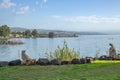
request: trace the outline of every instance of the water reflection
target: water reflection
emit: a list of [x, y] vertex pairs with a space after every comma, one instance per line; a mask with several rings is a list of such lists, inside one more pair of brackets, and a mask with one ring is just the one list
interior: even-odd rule
[[65, 39], [68, 44], [68, 45], [70, 48], [74, 48], [76, 51], [80, 52], [81, 56], [95, 56], [96, 53], [99, 49], [99, 53], [102, 54], [106, 54], [106, 51], [107, 53], [109, 47], [109, 43], [113, 43], [115, 46], [117, 51], [120, 51], [120, 36], [118, 35], [83, 35], [77, 38], [31, 38], [27, 39], [23, 38], [15, 39], [16, 40], [21, 40], [26, 44], [20, 45], [0, 45], [0, 61], [6, 60], [11, 61], [9, 60], [20, 59], [21, 57], [21, 52], [22, 50], [26, 50], [27, 54], [33, 58], [39, 59], [37, 58], [42, 57], [46, 57], [45, 53], [47, 52], [45, 51], [51, 52], [49, 51], [53, 51], [57, 48], [58, 44], [60, 46], [62, 46]]

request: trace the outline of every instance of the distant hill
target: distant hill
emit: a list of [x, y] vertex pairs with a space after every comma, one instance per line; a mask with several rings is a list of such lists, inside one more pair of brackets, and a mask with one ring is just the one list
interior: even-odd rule
[[98, 32], [76, 32], [77, 34], [82, 35], [108, 35], [106, 33]]
[[102, 33], [113, 35], [120, 35], [120, 31], [118, 30], [114, 31], [105, 31]]
[[[53, 32], [57, 34], [72, 34], [85, 35], [106, 35], [108, 33], [96, 32], [82, 32], [70, 31], [56, 30], [48, 30], [42, 29], [38, 29], [36, 30], [40, 33], [46, 33], [46, 34], [50, 32]], [[28, 30], [27, 28], [14, 27], [10, 27], [10, 28], [12, 32], [16, 31], [23, 32], [26, 30]], [[32, 29], [28, 29], [30, 30], [34, 30]]]
[[19, 32], [23, 32], [28, 29], [24, 28], [16, 27], [10, 27], [10, 29], [13, 33], [15, 31]]

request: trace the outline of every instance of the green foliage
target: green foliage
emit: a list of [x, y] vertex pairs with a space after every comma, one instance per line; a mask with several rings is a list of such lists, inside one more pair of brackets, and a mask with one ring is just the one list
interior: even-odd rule
[[7, 38], [1, 37], [0, 36], [0, 40], [7, 40]]
[[4, 25], [0, 26], [0, 36], [4, 37], [8, 37], [10, 33], [10, 29], [7, 25]]
[[33, 37], [37, 37], [38, 35], [38, 33], [36, 29], [34, 29], [31, 33]]
[[56, 59], [62, 61], [70, 61], [75, 58], [80, 58], [80, 54], [75, 51], [74, 52], [74, 48], [72, 49], [69, 48], [66, 42], [65, 40], [62, 48], [59, 46], [58, 47], [53, 53], [50, 53], [50, 59]]
[[49, 38], [53, 38], [55, 35], [55, 33], [53, 32], [49, 32], [49, 36], [48, 34]]
[[24, 36], [29, 38], [30, 36], [31, 38], [31, 31], [30, 30], [26, 30], [24, 33]]

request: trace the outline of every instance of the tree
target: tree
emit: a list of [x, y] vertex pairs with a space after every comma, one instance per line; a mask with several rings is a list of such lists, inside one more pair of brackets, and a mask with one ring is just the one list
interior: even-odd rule
[[7, 25], [4, 25], [0, 26], [0, 36], [7, 37], [8, 37], [10, 33], [10, 29]]
[[49, 32], [49, 38], [53, 38], [55, 36], [54, 32]]
[[38, 35], [38, 33], [36, 29], [34, 29], [31, 33], [33, 37], [37, 37]]
[[31, 37], [31, 31], [30, 30], [26, 30], [24, 33], [25, 37]]

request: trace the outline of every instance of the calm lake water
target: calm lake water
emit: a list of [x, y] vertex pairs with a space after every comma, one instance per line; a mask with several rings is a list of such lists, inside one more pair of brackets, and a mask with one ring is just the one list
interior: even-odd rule
[[120, 35], [81, 35], [80, 37], [72, 38], [35, 38], [37, 39], [32, 38], [28, 39], [24, 38], [14, 39], [15, 40], [19, 40], [24, 42], [26, 44], [20, 45], [0, 45], [0, 61], [8, 61], [17, 59], [21, 59], [21, 52], [22, 50], [26, 50], [26, 53], [32, 58], [36, 58], [37, 60], [40, 56], [42, 58], [47, 56], [45, 55], [46, 51], [48, 52], [52, 51], [52, 52], [56, 49], [58, 45], [62, 47], [64, 42], [64, 40], [65, 40], [70, 48], [74, 48], [75, 50], [75, 51], [79, 52], [81, 56], [85, 57], [86, 56], [90, 56], [94, 57], [97, 51], [98, 53], [99, 51], [100, 55], [105, 54], [108, 52], [109, 47], [109, 43], [113, 43], [114, 44], [117, 51], [118, 53], [120, 50]]

